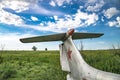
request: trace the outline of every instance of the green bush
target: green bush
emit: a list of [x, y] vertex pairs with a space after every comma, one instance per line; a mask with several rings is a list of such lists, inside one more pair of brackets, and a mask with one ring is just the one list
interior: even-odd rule
[[16, 74], [16, 69], [9, 63], [2, 63], [4, 64], [0, 65], [0, 80], [7, 80], [9, 78], [14, 78]]

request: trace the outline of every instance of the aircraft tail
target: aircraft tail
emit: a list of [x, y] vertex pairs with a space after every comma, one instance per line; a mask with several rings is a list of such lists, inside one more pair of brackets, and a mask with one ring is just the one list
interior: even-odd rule
[[103, 33], [74, 33], [74, 29], [70, 29], [67, 33], [62, 33], [50, 35], [42, 36], [38, 36], [34, 37], [24, 38], [20, 39], [21, 42], [26, 43], [40, 42], [54, 41], [64, 41], [70, 36], [72, 36], [72, 39], [84, 39], [91, 38], [95, 38], [99, 37], [103, 35]]

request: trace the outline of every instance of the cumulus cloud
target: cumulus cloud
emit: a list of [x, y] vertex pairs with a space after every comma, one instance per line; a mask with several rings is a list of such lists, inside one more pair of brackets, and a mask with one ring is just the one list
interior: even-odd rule
[[54, 1], [58, 6], [62, 6], [65, 2], [68, 3], [72, 2], [70, 1], [72, 0], [54, 0]]
[[55, 7], [57, 4], [57, 6], [61, 6], [65, 3], [69, 4], [72, 0], [52, 0], [48, 3], [52, 6]]
[[37, 17], [31, 16], [31, 19], [34, 21], [38, 21], [38, 18]]
[[[89, 14], [89, 13], [82, 12], [81, 10], [78, 10], [76, 14], [72, 15], [65, 15], [64, 13], [64, 18], [58, 18], [58, 15], [63, 15], [63, 13], [57, 12], [50, 11], [46, 9], [41, 6], [36, 4], [30, 7], [29, 6], [31, 3], [27, 1], [23, 0], [20, 2], [17, 0], [15, 1], [8, 2], [4, 3], [6, 4], [0, 3], [2, 7], [1, 9], [0, 7], [0, 18], [1, 16], [0, 21], [1, 23], [12, 24], [17, 25], [15, 26], [20, 26], [24, 28], [29, 28], [37, 30], [51, 31], [54, 32], [62, 32], [68, 30], [66, 29], [75, 28], [86, 26], [95, 25], [98, 19], [98, 15], [94, 13]], [[16, 11], [17, 12], [21, 12], [29, 8], [31, 8], [34, 12], [34, 13], [50, 15], [54, 15], [53, 17], [55, 21], [56, 22], [43, 22], [38, 25], [40, 26], [36, 25], [29, 25], [25, 24], [21, 17], [15, 14], [10, 13], [5, 11], [2, 9], [3, 7], [8, 8], [10, 8]], [[65, 2], [70, 3], [71, 0], [53, 0], [58, 6], [62, 6], [64, 3]], [[38, 18], [34, 16], [31, 16], [31, 19], [34, 21], [38, 21]], [[12, 4], [14, 3], [16, 2], [17, 5]], [[57, 14], [56, 16], [53, 14]], [[26, 2], [25, 3], [25, 4], [22, 3]]]
[[85, 4], [93, 4], [97, 2], [97, 0], [87, 0], [87, 3]]
[[3, 7], [12, 9], [13, 10], [17, 12], [21, 12], [25, 10], [29, 9], [30, 2], [28, 2], [24, 0], [11, 0], [13, 1], [6, 0], [2, 0], [0, 3], [1, 7], [2, 5], [1, 9]]
[[76, 22], [81, 24], [78, 26], [90, 26], [91, 24], [95, 24], [98, 19], [98, 15], [94, 13], [90, 14], [83, 12], [82, 13], [79, 9], [78, 11], [75, 15], [75, 19], [74, 17], [75, 21]]
[[[59, 15], [63, 15], [63, 13], [59, 12], [55, 12], [53, 13], [53, 11], [50, 11], [42, 7], [37, 5], [38, 4], [34, 4], [39, 0], [15, 0], [11, 1], [7, 0], [4, 0], [0, 1], [0, 23], [5, 23], [6, 24], [18, 26], [25, 25], [24, 22], [21, 17], [15, 14], [5, 11], [3, 8], [9, 8], [13, 10], [18, 13], [22, 12], [23, 11], [27, 10], [31, 8], [34, 12], [35, 13], [47, 15], [54, 15], [54, 14]], [[38, 19], [37, 18], [32, 16], [31, 18], [33, 21], [37, 21]], [[30, 6], [31, 4], [32, 6], [33, 7]]]
[[58, 20], [58, 16], [53, 16], [55, 20]]
[[102, 8], [105, 3], [103, 0], [98, 1], [94, 0], [87, 0], [89, 1], [85, 4], [87, 8], [86, 10], [88, 11], [97, 12]]
[[54, 7], [56, 6], [55, 2], [53, 1], [52, 0], [49, 4]]
[[18, 26], [16, 25], [20, 25], [24, 24], [24, 22], [21, 18], [21, 17], [11, 13], [7, 12], [0, 8], [0, 23], [10, 24], [11, 25], [12, 24]]
[[[45, 8], [41, 6], [37, 5], [32, 5], [34, 6], [30, 7], [32, 11], [31, 11], [32, 14], [34, 11], [34, 14], [40, 14], [52, 16], [55, 15], [60, 15], [58, 16], [63, 15], [65, 14], [65, 13], [58, 11], [53, 11], [55, 10], [52, 11]], [[30, 12], [29, 12], [29, 13], [30, 13]]]
[[28, 27], [36, 30], [39, 30], [49, 31], [56, 32], [63, 32], [71, 28], [75, 28], [82, 27], [86, 26], [95, 25], [98, 20], [98, 15], [94, 13], [90, 14], [83, 12], [79, 10], [78, 11], [75, 15], [69, 16], [71, 15], [65, 15], [65, 18], [59, 18], [56, 16], [52, 17], [57, 21], [53, 22], [46, 22], [44, 26], [44, 22], [39, 24], [41, 25], [39, 26], [32, 26], [34, 25]]
[[120, 27], [120, 17], [117, 17], [116, 20], [112, 21], [109, 21], [108, 24], [110, 27], [117, 26], [115, 27]]
[[17, 26], [25, 24], [24, 23], [24, 22], [21, 18], [21, 17], [15, 14], [13, 14], [4, 10], [3, 8], [9, 8], [17, 12], [21, 12], [28, 9], [30, 4], [30, 2], [23, 0], [13, 0], [11, 1], [7, 0], [3, 0], [1, 1], [0, 2], [0, 23], [11, 24], [16, 25]]
[[120, 11], [115, 8], [116, 7], [112, 7], [110, 8], [105, 11], [104, 12], [104, 16], [108, 18], [108, 19], [119, 13], [120, 13]]

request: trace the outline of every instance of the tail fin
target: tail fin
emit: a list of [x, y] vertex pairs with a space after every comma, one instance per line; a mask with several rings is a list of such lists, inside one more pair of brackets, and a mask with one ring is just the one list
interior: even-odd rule
[[53, 35], [39, 36], [34, 37], [24, 38], [20, 39], [21, 42], [26, 43], [40, 42], [54, 41], [65, 41], [68, 37], [72, 35], [72, 39], [84, 39], [91, 38], [95, 38], [99, 37], [103, 35], [103, 33], [74, 33], [74, 29], [69, 30], [67, 33], [53, 34]]

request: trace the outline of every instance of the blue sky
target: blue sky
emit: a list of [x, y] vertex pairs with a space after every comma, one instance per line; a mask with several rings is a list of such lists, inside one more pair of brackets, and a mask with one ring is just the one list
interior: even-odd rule
[[[33, 46], [37, 46], [39, 50], [45, 50], [43, 49], [47, 48], [50, 50], [59, 49], [58, 44], [62, 42], [52, 42], [36, 43], [24, 44], [19, 41], [20, 38], [41, 35], [53, 34], [58, 33], [65, 32], [70, 29], [74, 28], [76, 32], [96, 32], [105, 33], [102, 37], [90, 40], [91, 39], [86, 40], [88, 39], [82, 40], [82, 41], [84, 45], [84, 49], [111, 49], [113, 44], [116, 48], [120, 45], [120, 35], [119, 37], [120, 31], [120, 0], [0, 0], [0, 45], [5, 45], [5, 49], [8, 50], [31, 50], [32, 45]], [[76, 40], [75, 43], [79, 49], [80, 46], [80, 40]]]

